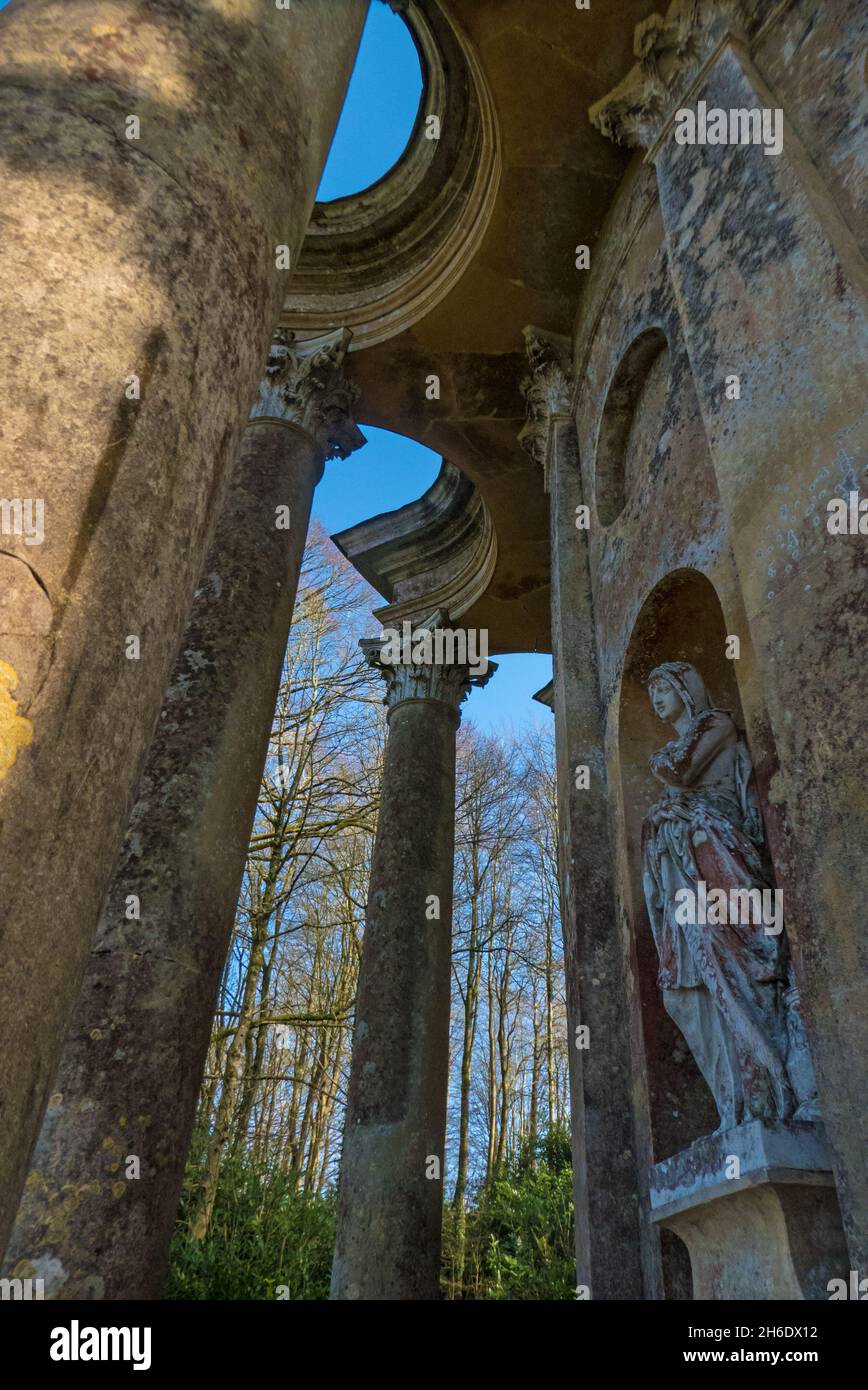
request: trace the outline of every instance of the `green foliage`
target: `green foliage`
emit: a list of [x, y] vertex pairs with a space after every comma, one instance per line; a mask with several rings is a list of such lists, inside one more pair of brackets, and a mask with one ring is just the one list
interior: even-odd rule
[[569, 1133], [562, 1127], [554, 1127], [531, 1148], [526, 1143], [501, 1171], [482, 1184], [466, 1217], [462, 1261], [460, 1216], [449, 1212], [444, 1234], [448, 1296], [473, 1300], [572, 1300], [575, 1295], [575, 1265], [572, 1178]]
[[[296, 1191], [292, 1177], [279, 1171], [260, 1175], [246, 1155], [226, 1159], [222, 1168], [211, 1231], [203, 1243], [189, 1239], [188, 1228], [202, 1176], [202, 1143], [193, 1147], [163, 1298], [171, 1300], [275, 1300], [278, 1286], [286, 1286], [289, 1300], [323, 1300], [327, 1299], [334, 1237], [336, 1200], [333, 1192], [316, 1198]], [[507, 1162], [503, 1170], [481, 1185], [465, 1218], [462, 1262], [461, 1223], [454, 1211], [447, 1211], [444, 1226], [444, 1291], [448, 1297], [470, 1300], [557, 1301], [573, 1299], [575, 1278], [571, 1163], [568, 1131], [556, 1126], [540, 1139], [532, 1151], [527, 1144]]]
[[247, 1157], [226, 1160], [222, 1167], [213, 1220], [208, 1237], [200, 1243], [189, 1239], [187, 1218], [194, 1209], [201, 1169], [195, 1161], [189, 1172], [171, 1253], [170, 1268], [162, 1297], [171, 1300], [273, 1300], [279, 1285], [289, 1289], [281, 1295], [291, 1300], [325, 1300], [328, 1296], [335, 1225], [335, 1195], [314, 1197], [297, 1192], [292, 1178], [279, 1171], [264, 1175], [258, 1174]]

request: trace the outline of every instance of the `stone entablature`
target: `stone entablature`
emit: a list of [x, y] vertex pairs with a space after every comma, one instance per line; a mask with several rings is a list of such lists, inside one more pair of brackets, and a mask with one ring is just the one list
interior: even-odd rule
[[373, 614], [383, 625], [426, 615], [436, 609], [446, 610], [457, 620], [487, 589], [496, 565], [498, 546], [492, 518], [478, 490], [460, 470], [444, 460], [436, 481], [420, 498], [393, 512], [371, 518], [332, 536], [332, 540], [369, 583], [389, 601]]
[[251, 422], [274, 421], [298, 426], [312, 436], [326, 459], [347, 457], [367, 442], [355, 423], [351, 412], [360, 392], [344, 375], [343, 364], [352, 334], [346, 329], [298, 344], [294, 332], [279, 328], [275, 333], [258, 398], [250, 413]]

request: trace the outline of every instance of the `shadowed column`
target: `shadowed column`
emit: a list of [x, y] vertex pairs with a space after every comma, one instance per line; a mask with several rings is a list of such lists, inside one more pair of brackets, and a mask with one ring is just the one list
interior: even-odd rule
[[0, 312], [0, 474], [3, 497], [41, 508], [44, 536], [3, 534], [0, 566], [0, 1249], [5, 1243], [130, 807], [130, 802], [268, 347], [269, 334], [279, 315], [347, 85], [367, 6], [366, 0], [334, 0], [284, 9], [256, 0], [74, 0], [30, 0], [0, 13], [0, 158], [2, 162]]
[[[380, 638], [361, 643], [369, 660], [386, 678], [389, 731], [368, 900], [340, 1178], [338, 1219], [331, 1297], [340, 1300], [429, 1300], [438, 1298], [448, 1073], [455, 794], [455, 749], [460, 706], [472, 684], [484, 684], [495, 667], [473, 677], [465, 665], [389, 664]], [[441, 611], [416, 630], [448, 626], [448, 616]]]
[[[348, 416], [353, 394], [339, 366], [350, 334], [342, 332], [303, 355], [285, 334], [277, 335], [177, 660], [68, 1036], [7, 1256], [6, 1268], [44, 1279], [47, 1298], [134, 1298], [157, 1296], [162, 1281], [213, 1019], [217, 991], [229, 941], [272, 721], [314, 490], [326, 455], [345, 457], [365, 441]], [[139, 1158], [140, 1177], [127, 1176], [129, 1155]]]
[[580, 463], [571, 403], [573, 370], [568, 339], [529, 326], [524, 336], [531, 371], [522, 386], [528, 405], [527, 420], [519, 439], [538, 467], [550, 497], [551, 599], [553, 650], [553, 704], [556, 732], [559, 836], [558, 855], [569, 1043], [570, 1101], [578, 1292], [583, 1299], [637, 1299], [659, 1290], [659, 1262], [649, 1220], [640, 1218], [632, 1099], [635, 1089], [631, 1065], [628, 992], [617, 920], [595, 624], [590, 580], [587, 531], [578, 524], [583, 501]]

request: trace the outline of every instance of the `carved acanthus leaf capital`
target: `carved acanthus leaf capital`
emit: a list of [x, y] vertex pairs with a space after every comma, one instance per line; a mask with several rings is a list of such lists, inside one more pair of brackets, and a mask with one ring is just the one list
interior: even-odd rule
[[403, 621], [400, 630], [385, 628], [380, 637], [360, 640], [360, 645], [367, 661], [386, 681], [385, 703], [390, 711], [405, 700], [430, 700], [449, 704], [457, 713], [472, 687], [485, 685], [496, 669], [496, 664], [486, 659], [478, 663], [452, 659], [457, 648], [463, 657], [467, 652], [466, 639], [462, 650], [463, 629], [451, 628], [448, 612], [439, 610], [425, 620], [414, 623]]
[[634, 34], [634, 52], [638, 62], [613, 91], [589, 108], [589, 119], [604, 135], [628, 147], [650, 148], [666, 121], [727, 32], [748, 39], [773, 7], [772, 0], [672, 0], [665, 17], [656, 12], [637, 25]]
[[518, 437], [519, 442], [542, 471], [545, 491], [549, 491], [549, 445], [552, 419], [570, 414], [572, 368], [569, 340], [562, 336], [530, 327], [523, 330], [530, 372], [519, 385], [527, 405], [527, 421]]
[[345, 458], [367, 442], [353, 419], [353, 407], [360, 394], [359, 389], [347, 379], [342, 366], [352, 333], [345, 328], [324, 338], [299, 342], [291, 330], [279, 329], [275, 332], [258, 399], [251, 412], [251, 419], [280, 419], [296, 424], [311, 435], [327, 458]]

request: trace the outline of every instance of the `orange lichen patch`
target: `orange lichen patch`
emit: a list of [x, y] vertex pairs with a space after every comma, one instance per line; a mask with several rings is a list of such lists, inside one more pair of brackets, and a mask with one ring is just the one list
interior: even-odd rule
[[0, 661], [0, 780], [2, 780], [16, 761], [19, 748], [29, 745], [33, 738], [33, 727], [31, 721], [17, 714], [17, 704], [12, 695], [18, 684], [18, 676], [13, 667], [4, 661]]

